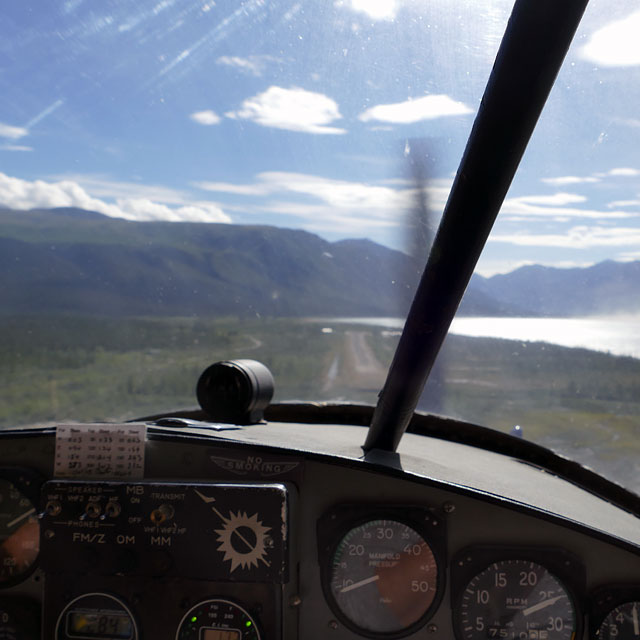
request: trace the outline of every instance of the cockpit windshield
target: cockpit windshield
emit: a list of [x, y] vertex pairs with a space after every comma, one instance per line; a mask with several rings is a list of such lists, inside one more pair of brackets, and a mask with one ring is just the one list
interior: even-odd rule
[[[337, 0], [333, 2], [178, 0], [28, 2], [6, 3], [0, 25], [0, 262], [3, 276], [0, 285], [0, 428], [65, 421], [120, 420], [192, 406], [197, 375], [212, 362], [231, 357], [256, 358], [271, 368], [276, 380], [275, 401], [376, 402], [514, 3], [509, 0]], [[640, 303], [640, 39], [640, 12], [634, 0], [591, 0], [418, 407], [515, 434], [553, 448], [639, 493]]]

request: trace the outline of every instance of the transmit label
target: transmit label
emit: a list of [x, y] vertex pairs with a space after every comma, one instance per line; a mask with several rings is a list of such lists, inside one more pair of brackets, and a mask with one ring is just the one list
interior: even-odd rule
[[93, 425], [58, 425], [56, 433], [55, 476], [59, 478], [86, 478], [141, 479], [144, 475], [144, 463], [146, 432], [146, 424], [118, 425], [97, 424]]

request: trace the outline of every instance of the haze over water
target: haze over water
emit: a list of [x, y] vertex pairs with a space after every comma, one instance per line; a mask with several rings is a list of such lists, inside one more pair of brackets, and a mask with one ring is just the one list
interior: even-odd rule
[[[474, 337], [486, 337], [537, 342], [541, 341], [568, 347], [579, 347], [619, 355], [640, 358], [640, 317], [636, 315], [620, 315], [576, 318], [482, 317], [455, 317], [449, 333]], [[401, 330], [404, 325], [404, 318], [350, 318], [338, 320], [342, 322], [348, 321]]]

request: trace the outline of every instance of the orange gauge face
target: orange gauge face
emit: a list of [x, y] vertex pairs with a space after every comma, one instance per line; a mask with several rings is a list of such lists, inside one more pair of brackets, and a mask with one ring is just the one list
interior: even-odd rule
[[39, 523], [35, 506], [15, 485], [5, 479], [0, 479], [0, 585], [11, 583], [21, 578], [32, 569], [39, 552]]
[[330, 590], [335, 606], [346, 623], [364, 633], [383, 633], [401, 635], [414, 629], [420, 622], [425, 621], [436, 599], [439, 584], [438, 566], [432, 549], [423, 536], [408, 524], [395, 520], [370, 520], [350, 530], [340, 541], [332, 558]]

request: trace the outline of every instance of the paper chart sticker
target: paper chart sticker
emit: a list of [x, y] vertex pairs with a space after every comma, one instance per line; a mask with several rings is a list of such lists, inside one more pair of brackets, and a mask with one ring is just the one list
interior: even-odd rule
[[94, 425], [58, 425], [56, 431], [55, 476], [59, 478], [84, 477], [94, 478], [143, 479], [146, 432], [146, 424], [121, 425], [97, 424]]

